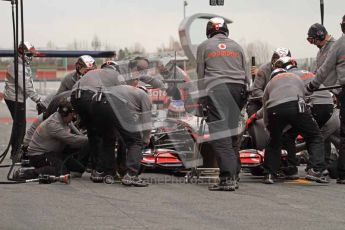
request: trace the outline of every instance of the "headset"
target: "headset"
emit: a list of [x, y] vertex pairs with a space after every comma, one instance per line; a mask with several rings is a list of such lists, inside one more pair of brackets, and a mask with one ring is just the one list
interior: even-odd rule
[[321, 41], [325, 40], [326, 36], [328, 33], [326, 29], [323, 25], [316, 23], [315, 22], [310, 28], [308, 32], [308, 36], [307, 40], [312, 44], [316, 43], [315, 42], [315, 40]]
[[74, 112], [74, 110], [71, 104], [68, 100], [62, 100], [59, 104], [58, 109], [59, 110], [57, 110], [62, 117], [67, 117], [70, 113]]
[[[128, 64], [128, 68], [130, 72], [131, 69], [137, 68], [135, 67], [138, 67], [138, 61], [143, 60], [147, 62], [148, 64], [150, 63], [148, 59], [144, 57], [138, 56], [136, 57], [135, 58], [130, 60]], [[142, 69], [138, 69], [139, 72]]]
[[326, 35], [324, 31], [325, 30], [320, 29], [318, 31], [317, 29], [316, 36], [317, 34], [316, 39], [318, 39], [319, 41], [323, 41], [325, 39]]

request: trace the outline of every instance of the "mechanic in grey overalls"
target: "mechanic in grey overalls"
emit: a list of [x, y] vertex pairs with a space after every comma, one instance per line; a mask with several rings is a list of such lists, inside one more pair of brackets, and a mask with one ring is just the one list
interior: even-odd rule
[[[327, 91], [320, 91], [316, 92], [309, 96], [307, 101], [310, 106], [311, 113], [318, 125], [319, 129], [321, 129], [331, 117], [333, 113], [334, 105], [332, 96], [330, 92], [326, 90]], [[284, 173], [289, 176], [296, 174], [296, 176], [298, 171], [297, 164], [295, 142], [298, 134], [295, 130], [291, 129], [283, 136], [283, 148], [287, 150], [288, 154], [288, 160], [292, 167], [288, 167]], [[297, 62], [290, 57], [283, 57], [278, 59], [274, 65], [274, 68], [282, 68], [299, 76], [304, 83], [306, 85], [314, 79], [315, 75], [308, 71], [297, 68]], [[330, 155], [326, 154], [325, 150], [325, 159], [327, 166], [331, 163]]]
[[[316, 57], [316, 68], [314, 71], [315, 74], [318, 68], [319, 69], [326, 59], [327, 55], [334, 44], [336, 40], [330, 35], [328, 33], [325, 27], [318, 23], [314, 23], [309, 29], [307, 35], [307, 40], [308, 40], [310, 44], [317, 46], [319, 50]], [[336, 72], [334, 68], [329, 74], [329, 75], [323, 84], [325, 86], [331, 86], [336, 84], [337, 82]], [[326, 140], [324, 144], [325, 144], [325, 154], [326, 156], [330, 156], [331, 152], [331, 144], [329, 140]], [[336, 98], [338, 96], [339, 90], [331, 90], [331, 92], [335, 94]], [[330, 111], [330, 108], [324, 108], [325, 110], [324, 112], [325, 114], [331, 111], [333, 112], [333, 107]], [[314, 111], [316, 110], [315, 108]]]
[[[316, 89], [320, 87], [321, 84], [328, 81], [334, 82], [338, 82], [342, 87], [339, 93], [338, 98], [340, 109], [340, 120], [341, 124], [340, 131], [340, 139], [341, 141], [339, 150], [338, 165], [338, 169], [339, 177], [336, 182], [340, 184], [345, 184], [345, 34], [345, 14], [342, 19], [341, 26], [343, 36], [338, 39], [333, 45], [327, 55], [326, 59], [316, 72], [315, 77], [308, 85], [307, 90], [311, 92]], [[335, 69], [336, 75], [328, 75]]]
[[[15, 87], [15, 64], [13, 61], [8, 67], [6, 76], [5, 80], [4, 97], [6, 104], [11, 114], [13, 121], [12, 131], [11, 136], [11, 159], [15, 161], [20, 159], [14, 159], [17, 152], [22, 142], [25, 132], [25, 108], [24, 104], [28, 96], [29, 98], [36, 103], [36, 107], [38, 111], [45, 110], [45, 106], [41, 103], [41, 98], [36, 91], [33, 84], [32, 71], [30, 65], [31, 62], [36, 50], [33, 45], [28, 42], [24, 42], [19, 45], [18, 50], [19, 54], [18, 65], [18, 103], [16, 102]], [[23, 86], [23, 64], [25, 67], [25, 97], [24, 99]], [[22, 58], [24, 54], [24, 60]], [[15, 109], [17, 104], [17, 110]]]
[[[271, 58], [271, 61], [266, 63], [262, 65], [256, 70], [256, 69], [251, 71], [254, 72], [255, 78], [252, 86], [250, 91], [251, 91], [248, 104], [246, 109], [247, 111], [248, 117], [255, 113], [262, 107], [262, 103], [261, 98], [263, 94], [264, 90], [270, 79], [271, 72], [274, 71], [272, 67], [276, 60], [280, 58], [281, 57], [290, 56], [291, 58], [291, 53], [289, 49], [281, 47], [275, 50]], [[255, 99], [250, 99], [252, 98], [257, 98]]]
[[282, 68], [278, 68], [273, 71], [271, 75], [271, 79], [265, 89], [263, 97], [263, 109], [257, 113], [259, 117], [263, 116], [265, 124], [270, 135], [268, 144], [265, 150], [264, 163], [264, 167], [268, 173], [265, 176], [264, 183], [273, 184], [275, 181], [277, 173], [280, 168], [282, 141], [283, 130], [289, 125], [298, 132], [302, 134], [307, 144], [308, 150], [311, 154], [310, 164], [310, 168], [307, 172], [306, 179], [312, 180], [321, 183], [329, 183], [324, 174], [326, 167], [324, 156], [324, 151], [323, 140], [317, 124], [313, 118], [310, 112], [306, 107], [304, 99], [306, 91], [304, 83], [299, 76]]
[[243, 50], [240, 45], [233, 40], [228, 38], [229, 31], [223, 18], [217, 17], [209, 20], [207, 24], [206, 33], [208, 39], [199, 45], [197, 49], [197, 61], [198, 87], [200, 94], [207, 94], [207, 102], [204, 103], [207, 109], [207, 121], [210, 131], [211, 145], [215, 154], [220, 171], [219, 175], [220, 179], [219, 183], [209, 188], [211, 190], [215, 190], [234, 191], [238, 186], [238, 176], [240, 169], [238, 138], [241, 132], [239, 129], [240, 113], [246, 102], [247, 98], [246, 88], [249, 83], [249, 74], [246, 67], [246, 60]]
[[14, 174], [14, 177], [24, 179], [36, 178], [38, 175], [43, 174], [53, 175], [57, 176], [68, 173], [71, 171], [81, 173], [85, 171], [85, 166], [71, 156], [76, 152], [70, 152], [71, 149], [80, 150], [87, 144], [87, 137], [83, 135], [72, 134], [68, 125], [73, 119], [75, 115], [72, 105], [68, 100], [61, 100], [58, 105], [58, 111], [42, 122], [36, 129], [32, 137], [28, 147], [28, 151], [27, 155], [31, 166], [36, 168], [32, 170], [26, 170], [22, 173]]
[[59, 94], [65, 91], [72, 90], [72, 89], [74, 85], [83, 75], [89, 71], [97, 68], [95, 60], [90, 56], [88, 55], [83, 55], [78, 58], [76, 63], [75, 64], [75, 71], [73, 71], [65, 76], [61, 82], [60, 86], [56, 94], [58, 95]]

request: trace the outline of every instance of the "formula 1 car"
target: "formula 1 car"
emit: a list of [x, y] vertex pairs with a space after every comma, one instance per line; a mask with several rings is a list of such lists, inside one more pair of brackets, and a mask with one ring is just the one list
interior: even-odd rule
[[[203, 145], [203, 150], [205, 149], [206, 143], [198, 143], [202, 139], [208, 139], [208, 134], [204, 135], [200, 134], [200, 130], [196, 128], [202, 126], [201, 119], [191, 115], [183, 114], [185, 115], [178, 118], [165, 118], [165, 114], [162, 118], [157, 118], [154, 122], [150, 144], [147, 148], [143, 150], [143, 157], [142, 164], [143, 168], [166, 170], [174, 172], [182, 172], [194, 167], [198, 167], [203, 165], [203, 158], [200, 152], [200, 149]], [[160, 117], [162, 113], [169, 113], [164, 111], [160, 111]]]
[[[142, 164], [144, 167], [154, 169], [162, 169], [175, 172], [185, 172], [192, 169], [199, 168], [217, 168], [217, 164], [209, 143], [208, 144], [209, 136], [207, 126], [203, 119], [189, 114], [184, 114], [184, 116], [173, 118], [167, 118], [155, 120], [150, 147], [144, 150], [144, 157]], [[255, 176], [262, 176], [264, 171], [263, 167], [265, 148], [268, 141], [268, 134], [264, 128], [263, 120], [257, 120], [243, 136], [240, 153], [240, 158], [243, 172], [249, 172]], [[339, 149], [339, 111], [335, 110], [332, 116], [326, 124], [322, 127], [321, 131], [324, 138], [329, 138], [334, 146], [335, 150]], [[306, 146], [304, 142], [303, 137], [299, 136], [296, 141], [297, 158], [302, 163], [308, 162], [308, 156], [305, 150]], [[287, 164], [287, 152], [282, 150], [281, 155], [282, 165]], [[337, 151], [333, 151], [334, 157], [336, 159]]]
[[[248, 139], [246, 142], [246, 147], [240, 151], [240, 158], [243, 170], [248, 171], [253, 175], [258, 176], [263, 175], [264, 170], [263, 166], [265, 150], [264, 149], [268, 141], [268, 133], [265, 131], [263, 121], [258, 119], [249, 129], [247, 135], [243, 135]], [[339, 110], [335, 108], [332, 116], [320, 130], [324, 140], [328, 139], [332, 142], [332, 147], [331, 158], [333, 161], [337, 159], [338, 155], [338, 151], [340, 146], [340, 130]], [[302, 135], [299, 135], [296, 140], [296, 153], [297, 159], [299, 163], [307, 163], [309, 158], [308, 153], [306, 150], [306, 144], [303, 139]], [[287, 165], [287, 154], [286, 150], [282, 149], [281, 158], [282, 166]], [[333, 171], [330, 167], [328, 171]], [[245, 149], [249, 147], [253, 147], [249, 149]]]

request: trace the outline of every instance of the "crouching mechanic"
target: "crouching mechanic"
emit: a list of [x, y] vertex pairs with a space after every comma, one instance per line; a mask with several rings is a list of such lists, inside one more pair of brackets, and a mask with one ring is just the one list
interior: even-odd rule
[[288, 72], [280, 67], [272, 72], [270, 80], [264, 92], [263, 99], [263, 109], [258, 113], [258, 117], [264, 116], [264, 122], [270, 134], [269, 142], [265, 150], [264, 163], [264, 168], [268, 171], [263, 182], [269, 184], [273, 184], [277, 173], [280, 168], [280, 162], [282, 143], [282, 135], [285, 128], [290, 124], [293, 129], [302, 134], [307, 144], [310, 155], [310, 168], [307, 172], [306, 179], [315, 181], [321, 183], [328, 183], [328, 179], [324, 175], [324, 171], [326, 167], [324, 156], [324, 149], [322, 137], [319, 129], [309, 110], [306, 108], [304, 99], [305, 95], [305, 87], [303, 81], [295, 73]]
[[[34, 121], [26, 132], [21, 149], [23, 154], [23, 158], [27, 156], [27, 150], [30, 142], [35, 131], [40, 124], [46, 119], [58, 110], [59, 105], [60, 101], [65, 100], [71, 95], [71, 91], [66, 91], [64, 92], [54, 96], [47, 101], [47, 97], [43, 102], [47, 105], [47, 109], [42, 113], [38, 115], [38, 116]], [[69, 125], [74, 129], [76, 129], [72, 121]]]
[[[102, 138], [103, 143], [100, 157], [104, 174], [111, 175], [115, 175], [115, 159], [114, 154], [116, 135], [122, 140], [120, 143], [125, 144], [127, 151], [118, 151], [118, 156], [126, 160], [126, 173], [122, 179], [122, 185], [131, 186], [144, 187], [149, 185], [139, 177], [140, 165], [143, 156], [142, 153], [143, 145], [148, 145], [152, 126], [151, 117], [151, 102], [147, 93], [138, 87], [138, 77], [126, 82], [130, 85], [121, 85], [105, 88], [101, 100], [92, 102], [92, 111], [96, 126], [97, 132]], [[125, 156], [119, 155], [120, 154], [125, 154]]]
[[[331, 93], [326, 90], [318, 91], [309, 96], [307, 100], [309, 106], [313, 117], [317, 123], [322, 135], [325, 135], [321, 129], [332, 116], [334, 107], [333, 100]], [[283, 57], [278, 59], [274, 65], [275, 68], [282, 68], [299, 76], [304, 83], [306, 85], [314, 79], [315, 75], [308, 71], [297, 68], [297, 62], [290, 57]], [[295, 143], [298, 133], [291, 128], [284, 136], [284, 147], [288, 152], [288, 157], [289, 161], [292, 165], [292, 167], [288, 167], [288, 170], [292, 170], [291, 169], [297, 173], [297, 164]], [[327, 167], [331, 163], [330, 152], [329, 148], [325, 148], [325, 159]], [[323, 136], [323, 138], [326, 142], [327, 137]]]
[[59, 104], [58, 111], [53, 114], [38, 126], [29, 144], [28, 151], [28, 157], [31, 166], [35, 167], [35, 169], [24, 171], [20, 178], [24, 179], [36, 178], [38, 175], [43, 174], [53, 175], [57, 176], [71, 172], [76, 172], [83, 173], [85, 169], [83, 165], [72, 157], [74, 153], [69, 152], [70, 149], [82, 149], [88, 141], [86, 136], [72, 134], [68, 125], [73, 119], [75, 115], [74, 111], [70, 102], [66, 100], [62, 100]]

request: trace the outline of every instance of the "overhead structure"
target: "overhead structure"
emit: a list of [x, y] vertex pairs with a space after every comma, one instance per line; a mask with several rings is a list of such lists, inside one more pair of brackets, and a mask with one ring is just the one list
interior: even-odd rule
[[[55, 57], [53, 58], [62, 57], [69, 57], [73, 58], [78, 57], [84, 55], [89, 55], [95, 58], [112, 58], [116, 56], [116, 52], [114, 51], [94, 51], [80, 50], [76, 51], [64, 50], [37, 50], [37, 52], [34, 57], [39, 57], [50, 58]], [[14, 55], [14, 51], [12, 50], [0, 50], [0, 57], [13, 57]]]

